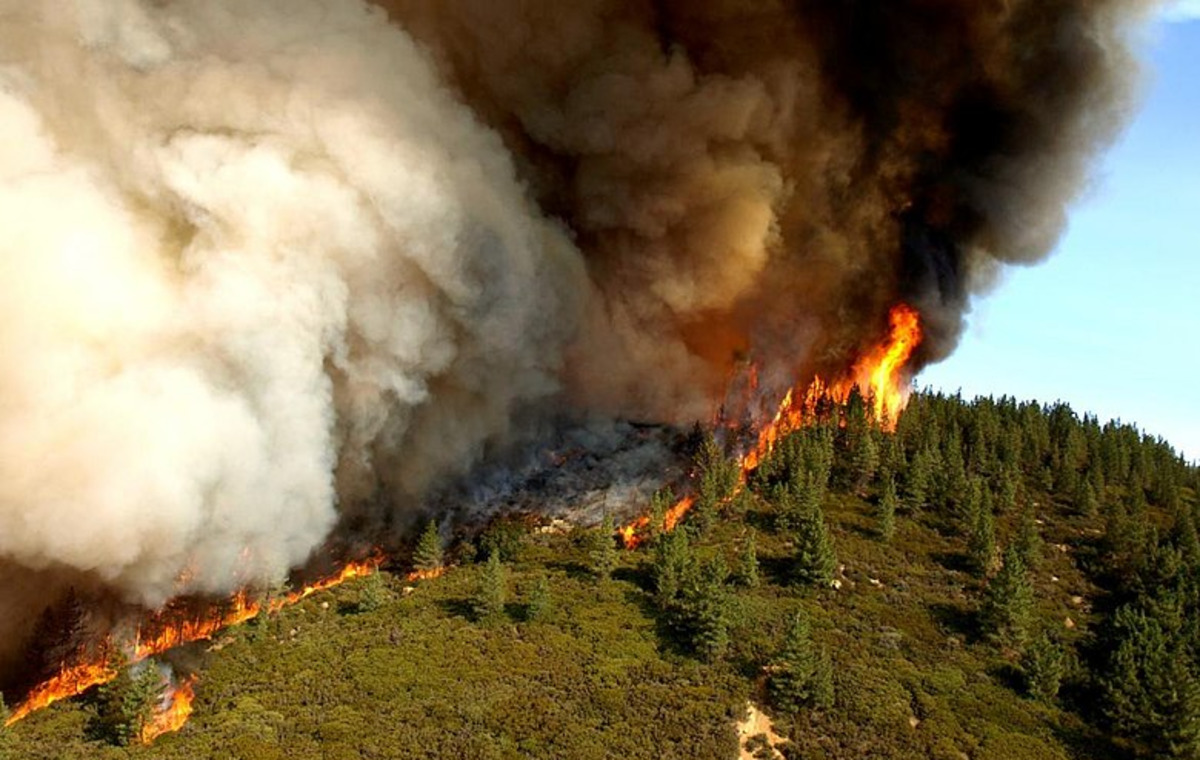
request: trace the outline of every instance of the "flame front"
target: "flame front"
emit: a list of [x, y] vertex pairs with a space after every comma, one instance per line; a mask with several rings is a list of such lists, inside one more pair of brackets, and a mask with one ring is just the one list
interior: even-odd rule
[[[124, 648], [132, 653], [129, 661], [137, 662], [186, 644], [207, 639], [224, 629], [249, 620], [264, 611], [275, 613], [316, 593], [336, 586], [356, 577], [363, 577], [376, 572], [383, 558], [376, 557], [366, 561], [349, 563], [334, 575], [305, 586], [299, 590], [266, 602], [254, 599], [245, 590], [236, 594], [225, 609], [210, 617], [178, 619], [178, 610], [169, 610], [152, 616], [139, 631], [131, 647]], [[14, 709], [5, 725], [10, 725], [55, 702], [78, 695], [90, 688], [113, 680], [119, 674], [108, 653], [119, 651], [118, 643], [110, 640], [100, 649], [103, 653], [90, 662], [64, 663], [59, 672], [35, 688], [21, 704]], [[193, 680], [175, 690], [178, 700], [187, 699], [187, 712], [181, 712], [180, 727], [190, 713]], [[144, 636], [143, 630], [154, 631], [150, 636]], [[166, 730], [177, 730], [178, 726]]]
[[180, 730], [187, 722], [193, 709], [195, 677], [185, 680], [168, 693], [165, 698], [165, 705], [162, 710], [156, 712], [152, 719], [143, 726], [138, 737], [142, 744], [151, 744], [158, 736]]
[[[889, 312], [889, 334], [885, 340], [861, 357], [846, 376], [831, 384], [816, 376], [805, 389], [794, 388], [787, 391], [771, 421], [760, 429], [754, 446], [739, 458], [740, 476], [739, 489], [743, 486], [749, 473], [755, 470], [783, 438], [814, 420], [822, 401], [845, 405], [855, 387], [870, 401], [874, 420], [884, 431], [893, 432], [910, 394], [909, 377], [905, 368], [922, 339], [919, 314], [910, 306], [900, 303]], [[624, 546], [631, 549], [641, 544], [650, 520], [646, 515], [617, 530]], [[680, 500], [668, 511], [664, 526], [669, 532], [695, 503], [694, 495]], [[757, 389], [757, 367], [751, 366], [750, 388]]]

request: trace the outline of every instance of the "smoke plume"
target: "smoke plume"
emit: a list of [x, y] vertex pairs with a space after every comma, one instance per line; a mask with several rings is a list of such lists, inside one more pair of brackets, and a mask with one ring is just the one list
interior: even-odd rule
[[747, 356], [781, 383], [846, 369], [882, 333], [889, 307], [903, 300], [920, 310], [928, 336], [919, 364], [952, 351], [971, 301], [1005, 265], [1034, 263], [1051, 251], [1096, 150], [1110, 142], [1126, 113], [1135, 69], [1126, 38], [1147, 4], [1130, 0], [745, 0], [384, 0], [372, 6], [356, 0], [0, 0], [0, 350], [0, 577], [87, 577], [149, 606], [181, 593], [220, 592], [278, 577], [303, 561], [347, 515], [393, 515], [505, 443], [522, 420], [548, 409], [676, 422], [705, 416]]

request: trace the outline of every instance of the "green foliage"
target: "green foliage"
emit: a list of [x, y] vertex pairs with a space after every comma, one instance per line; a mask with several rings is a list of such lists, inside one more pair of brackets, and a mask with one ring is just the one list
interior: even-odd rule
[[1027, 692], [1034, 698], [1047, 703], [1053, 703], [1057, 697], [1065, 672], [1066, 663], [1063, 648], [1046, 633], [1034, 640], [1022, 659]]
[[799, 582], [817, 586], [828, 585], [832, 582], [837, 565], [837, 560], [832, 541], [821, 509], [808, 507], [799, 515], [793, 536], [795, 545], [793, 568], [794, 575]]
[[980, 613], [981, 628], [986, 636], [1000, 644], [1020, 649], [1027, 640], [1032, 622], [1034, 602], [1034, 591], [1024, 564], [1014, 547], [1010, 546], [1004, 555], [1002, 567], [987, 587]]
[[975, 479], [972, 484], [972, 495], [967, 503], [971, 513], [968, 517], [969, 524], [968, 537], [968, 554], [972, 570], [978, 578], [987, 576], [995, 571], [998, 559], [994, 519], [991, 505], [981, 480]]
[[484, 621], [495, 621], [503, 617], [505, 604], [507, 599], [507, 571], [501, 560], [500, 552], [496, 551], [491, 554], [486, 563], [473, 599], [473, 606], [476, 617]]
[[705, 536], [716, 522], [718, 509], [732, 499], [739, 485], [740, 470], [736, 461], [726, 457], [711, 433], [706, 433], [698, 453], [696, 464], [700, 474], [700, 479], [695, 504], [689, 516], [689, 527], [701, 536]]
[[891, 541], [895, 533], [896, 523], [896, 513], [898, 501], [894, 479], [888, 478], [884, 484], [883, 492], [877, 507], [878, 525], [878, 535], [884, 542]]
[[152, 719], [155, 707], [161, 700], [165, 683], [154, 662], [149, 660], [128, 667], [118, 660], [118, 676], [97, 689], [97, 714], [92, 727], [93, 734], [114, 745], [123, 746], [133, 743], [138, 739], [144, 726]]
[[731, 598], [725, 586], [729, 571], [719, 556], [696, 566], [694, 570], [685, 574], [678, 599], [671, 610], [674, 626], [680, 633], [690, 649], [703, 659], [710, 662], [721, 656], [728, 646], [731, 611]]
[[608, 581], [619, 562], [619, 555], [616, 545], [615, 526], [611, 515], [606, 512], [599, 528], [590, 533], [590, 542], [589, 557], [593, 571], [600, 580]]
[[1025, 566], [1031, 570], [1037, 569], [1042, 561], [1042, 543], [1033, 506], [1031, 502], [1025, 506], [1021, 513], [1014, 541], [1015, 550]]
[[552, 601], [549, 582], [545, 575], [539, 575], [529, 595], [526, 610], [526, 621], [533, 622], [544, 620], [550, 611]]
[[772, 704], [777, 709], [786, 713], [793, 713], [805, 708], [818, 708], [827, 709], [833, 705], [833, 683], [831, 662], [826, 651], [813, 643], [810, 622], [802, 609], [792, 616], [784, 641], [768, 669], [769, 675], [769, 692]]
[[388, 594], [383, 571], [376, 570], [368, 575], [363, 580], [359, 587], [359, 598], [357, 604], [358, 612], [371, 612], [380, 608], [386, 601]]
[[444, 557], [444, 552], [442, 539], [437, 524], [435, 520], [430, 520], [423, 531], [414, 550], [413, 563], [416, 570], [427, 572], [435, 571], [443, 567]]
[[649, 512], [648, 538], [652, 547], [666, 531], [665, 524], [667, 511], [676, 503], [676, 496], [669, 486], [657, 490], [651, 497]]
[[16, 758], [15, 750], [17, 749], [14, 735], [10, 728], [6, 725], [11, 716], [11, 713], [2, 693], [0, 693], [0, 760], [8, 760]]
[[756, 534], [753, 529], [749, 529], [742, 541], [737, 570], [737, 579], [740, 584], [748, 588], [754, 588], [758, 586], [760, 581], [759, 574], [759, 562], [757, 552], [757, 543]]
[[518, 559], [521, 551], [526, 542], [527, 536], [527, 529], [519, 520], [512, 518], [500, 518], [493, 521], [481, 534], [478, 541], [481, 558], [489, 558], [494, 555], [498, 555], [499, 560], [503, 562], [513, 562]]

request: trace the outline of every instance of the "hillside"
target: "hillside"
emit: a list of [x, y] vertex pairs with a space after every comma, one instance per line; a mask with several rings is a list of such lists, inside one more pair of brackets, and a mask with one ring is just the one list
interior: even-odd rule
[[[444, 576], [408, 584], [398, 567], [344, 585], [170, 655], [174, 669], [199, 673], [193, 716], [183, 729], [146, 746], [114, 742], [111, 695], [90, 693], [34, 714], [3, 733], [3, 749], [11, 758], [289, 758], [734, 758], [739, 750], [734, 728], [750, 701], [766, 709], [786, 742], [773, 753], [758, 740], [758, 757], [990, 759], [1200, 757], [1200, 544], [1196, 530], [1200, 470], [1185, 465], [1169, 446], [1128, 426], [1078, 418], [1067, 406], [915, 393], [894, 434], [872, 426], [858, 397], [783, 440], [740, 489], [736, 469], [711, 443], [697, 445], [696, 504], [674, 532], [652, 531], [636, 550], [618, 551], [611, 530], [543, 524], [533, 515], [504, 519], [450, 549]], [[673, 501], [665, 495], [655, 499], [656, 514]]]

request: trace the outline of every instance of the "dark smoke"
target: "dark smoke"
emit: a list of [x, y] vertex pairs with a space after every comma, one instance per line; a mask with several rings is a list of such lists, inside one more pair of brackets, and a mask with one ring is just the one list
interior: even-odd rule
[[393, 18], [429, 45], [465, 100], [504, 136], [541, 206], [574, 229], [600, 294], [588, 331], [571, 354], [575, 392], [621, 413], [655, 417], [695, 414], [691, 402], [720, 392], [733, 359], [745, 351], [789, 377], [841, 371], [882, 332], [887, 310], [901, 299], [918, 306], [929, 332], [918, 365], [942, 359], [955, 348], [972, 296], [987, 288], [1005, 264], [1033, 264], [1048, 255], [1064, 228], [1067, 208], [1084, 186], [1090, 157], [1112, 140], [1127, 113], [1137, 68], [1128, 45], [1129, 30], [1148, 4], [1123, 0], [904, 0], [618, 1], [386, 0]]

